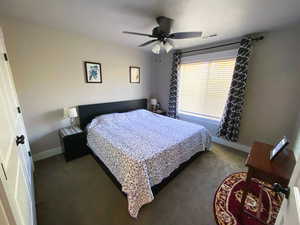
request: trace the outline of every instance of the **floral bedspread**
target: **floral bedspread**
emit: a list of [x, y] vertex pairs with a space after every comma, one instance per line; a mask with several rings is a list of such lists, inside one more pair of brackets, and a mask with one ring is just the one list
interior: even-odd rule
[[96, 118], [87, 126], [88, 134], [87, 139], [89, 145], [92, 150], [110, 170], [122, 186], [122, 191], [127, 193], [129, 214], [133, 217], [137, 217], [140, 208], [154, 199], [151, 187], [159, 183], [184, 162], [191, 158], [196, 153], [210, 148], [211, 138], [206, 128], [195, 124], [170, 118], [144, 110], [137, 110], [126, 113], [115, 113], [103, 115]]

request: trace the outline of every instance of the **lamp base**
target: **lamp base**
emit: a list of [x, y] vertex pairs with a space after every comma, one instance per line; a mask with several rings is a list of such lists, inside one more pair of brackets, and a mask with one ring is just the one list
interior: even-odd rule
[[76, 125], [76, 119], [74, 118], [70, 118], [70, 121], [71, 127], [76, 127], [77, 123]]
[[152, 112], [156, 111], [156, 105], [151, 105], [150, 111], [151, 110]]

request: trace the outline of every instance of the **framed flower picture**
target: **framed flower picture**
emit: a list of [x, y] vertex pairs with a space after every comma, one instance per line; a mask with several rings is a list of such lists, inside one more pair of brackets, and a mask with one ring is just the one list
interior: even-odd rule
[[90, 62], [84, 62], [85, 72], [86, 78], [86, 82], [89, 83], [102, 83], [102, 76], [101, 65], [100, 63]]
[[140, 83], [140, 67], [132, 66], [130, 66], [129, 69], [129, 73], [130, 83]]

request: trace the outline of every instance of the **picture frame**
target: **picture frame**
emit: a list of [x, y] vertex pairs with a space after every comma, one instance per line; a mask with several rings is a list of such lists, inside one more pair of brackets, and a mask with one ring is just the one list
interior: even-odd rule
[[130, 66], [129, 69], [129, 79], [130, 83], [140, 83], [140, 67], [134, 66]]
[[84, 62], [85, 72], [86, 83], [102, 83], [102, 75], [101, 64], [96, 62], [92, 62], [86, 61]]
[[283, 137], [283, 139], [278, 142], [272, 150], [271, 152], [270, 150], [270, 160], [272, 160], [286, 147], [289, 143], [288, 139], [286, 138], [288, 137]]

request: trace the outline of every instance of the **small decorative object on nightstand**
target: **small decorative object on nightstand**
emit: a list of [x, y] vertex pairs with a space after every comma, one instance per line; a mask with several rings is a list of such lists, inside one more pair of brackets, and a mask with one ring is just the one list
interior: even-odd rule
[[64, 155], [67, 162], [73, 159], [78, 158], [89, 153], [89, 149], [86, 144], [86, 135], [79, 127], [73, 126], [71, 127], [63, 128], [59, 130], [59, 135], [61, 143], [61, 145], [64, 151]]

